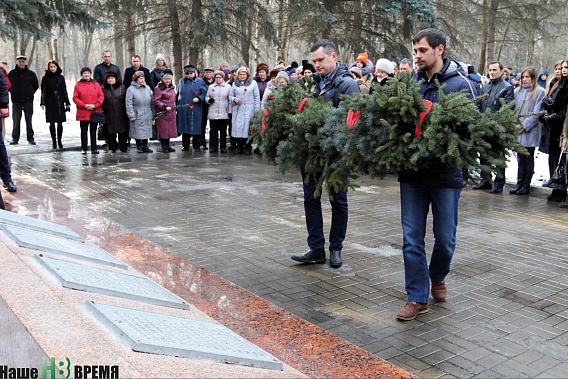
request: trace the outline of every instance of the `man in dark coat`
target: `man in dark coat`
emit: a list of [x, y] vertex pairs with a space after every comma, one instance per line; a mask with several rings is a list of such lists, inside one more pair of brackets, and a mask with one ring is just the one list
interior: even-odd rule
[[[16, 192], [17, 189], [11, 178], [11, 170], [6, 149], [2, 135], [0, 131], [0, 175], [5, 187], [6, 187], [9, 192]], [[3, 72], [0, 69], [0, 117], [6, 117], [8, 113], [9, 94], [7, 82]], [[0, 193], [0, 209], [4, 209], [4, 202]]]
[[8, 75], [12, 85], [10, 90], [13, 106], [13, 123], [12, 140], [11, 145], [17, 145], [20, 138], [20, 127], [22, 112], [23, 111], [25, 116], [27, 139], [31, 145], [36, 145], [32, 123], [33, 107], [34, 94], [39, 87], [39, 83], [36, 74], [27, 67], [26, 62], [27, 58], [21, 55], [16, 58], [16, 65], [15, 69], [11, 70]]
[[[331, 101], [334, 107], [338, 106], [341, 94], [349, 95], [360, 92], [360, 87], [354, 79], [348, 67], [342, 63], [336, 61], [338, 56], [336, 45], [331, 41], [324, 39], [315, 43], [311, 49], [311, 58], [314, 63], [317, 74], [312, 75], [315, 81], [315, 94]], [[290, 259], [307, 264], [321, 264], [326, 262], [325, 245], [325, 236], [323, 230], [323, 221], [320, 197], [313, 196], [316, 186], [313, 176], [306, 183], [307, 175], [303, 166], [300, 166], [301, 171], [304, 195], [304, 205], [308, 238], [309, 251], [303, 255], [294, 255]], [[338, 269], [342, 264], [341, 252], [347, 228], [348, 214], [347, 191], [332, 192], [331, 204], [332, 210], [331, 230], [329, 238], [330, 266]]]
[[[428, 301], [431, 282], [432, 297], [437, 301], [445, 301], [446, 295], [445, 277], [448, 273], [455, 248], [459, 199], [464, 182], [461, 169], [445, 165], [440, 160], [432, 160], [428, 169], [405, 171], [399, 173], [401, 204], [401, 222], [403, 233], [403, 253], [405, 272], [405, 287], [407, 294], [407, 304], [397, 312], [396, 318], [403, 321], [412, 320], [419, 314], [428, 312]], [[416, 34], [413, 40], [413, 47], [419, 69], [414, 79], [421, 82], [420, 91], [424, 99], [434, 102], [440, 102], [438, 82], [442, 86], [445, 94], [464, 91], [470, 99], [476, 96], [475, 85], [466, 77], [460, 64], [445, 57], [446, 39], [443, 33], [436, 29], [425, 29]], [[427, 217], [431, 205], [433, 220], [434, 243], [430, 265], [428, 265], [424, 242], [427, 225]]]
[[[488, 110], [491, 112], [497, 112], [502, 106], [501, 98], [506, 103], [514, 102], [514, 88], [503, 78], [504, 70], [502, 63], [496, 61], [489, 64], [488, 70], [490, 82], [482, 86], [481, 94], [488, 94], [488, 97], [481, 99], [478, 105], [481, 112]], [[505, 183], [505, 168], [499, 168], [500, 175], [496, 176], [492, 187], [490, 183], [491, 174], [487, 172], [482, 171], [481, 176], [482, 180], [478, 186], [471, 188], [475, 190], [484, 189], [491, 189], [490, 193], [495, 194], [502, 192], [503, 187]], [[480, 159], [481, 164], [489, 164], [483, 156]], [[504, 150], [502, 153], [505, 154]]]
[[111, 63], [112, 56], [109, 50], [103, 52], [102, 56], [103, 62], [95, 66], [94, 73], [94, 79], [102, 86], [104, 85], [105, 77], [107, 71], [113, 71], [116, 75], [118, 81], [122, 82], [121, 74], [120, 69], [117, 65]]
[[148, 85], [153, 92], [155, 85], [149, 70], [141, 65], [141, 59], [139, 55], [134, 55], [131, 59], [132, 66], [126, 69], [124, 75], [124, 79], [123, 83], [126, 89], [131, 85], [133, 76], [137, 71], [142, 70], [146, 79], [146, 85]]

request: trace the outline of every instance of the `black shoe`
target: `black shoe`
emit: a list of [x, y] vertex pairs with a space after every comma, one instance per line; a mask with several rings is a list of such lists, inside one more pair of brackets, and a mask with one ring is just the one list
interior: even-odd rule
[[204, 150], [208, 150], [208, 147], [205, 145], [204, 144], [201, 148]]
[[55, 150], [57, 149], [57, 145], [56, 142], [53, 142], [52, 145], [52, 149]]
[[493, 187], [490, 192], [492, 194], [497, 194], [502, 192], [503, 188], [503, 186], [501, 185], [497, 185], [493, 186]]
[[330, 267], [334, 268], [338, 268], [342, 266], [341, 250], [330, 250]]
[[94, 154], [99, 154], [99, 151], [97, 150], [92, 150], [91, 153]]
[[316, 250], [310, 249], [306, 254], [302, 255], [295, 255], [291, 256], [291, 259], [301, 263], [310, 264], [322, 264], [326, 263], [325, 249], [321, 248]]
[[10, 145], [18, 145], [18, 141], [12, 141], [11, 140]]
[[487, 180], [483, 179], [480, 183], [479, 185], [475, 186], [472, 187], [473, 190], [477, 190], [490, 189], [493, 187], [491, 185]]
[[196, 147], [195, 149], [194, 147], [194, 151], [199, 152], [201, 151], [201, 148], [200, 147]]
[[237, 155], [239, 154], [243, 154], [243, 152], [241, 148], [240, 147], [236, 147], [233, 152], [233, 154]]
[[17, 191], [17, 187], [16, 186], [13, 182], [14, 181], [9, 180], [9, 181], [4, 182], [3, 186], [7, 189], [8, 192], [15, 192]]
[[32, 140], [33, 141], [29, 141], [29, 144], [32, 145], [36, 145], [36, 142]]
[[516, 190], [516, 195], [526, 195], [530, 194], [530, 186], [523, 186], [522, 188], [517, 191]]
[[153, 149], [152, 151], [150, 148], [149, 149], [147, 145], [144, 145], [142, 149], [143, 151], [143, 153], [153, 153]]
[[250, 148], [246, 148], [245, 150], [245, 154], [247, 155], [251, 155], [252, 153], [252, 149]]
[[167, 148], [168, 152], [175, 152], [176, 150], [168, 145]]
[[144, 153], [144, 151], [142, 147], [140, 146], [141, 147], [137, 147], [137, 152], [140, 153]]
[[523, 188], [522, 182], [521, 182], [517, 183], [517, 184], [515, 188], [510, 190], [510, 194], [517, 194], [517, 192]]
[[226, 149], [230, 151], [235, 149], [237, 147], [235, 146], [231, 145]]
[[220, 151], [222, 153], [227, 153], [227, 149], [223, 148], [221, 148]]
[[60, 140], [58, 143], [58, 146], [61, 151], [63, 148], [63, 146]]
[[210, 151], [210, 153], [217, 153], [218, 149], [216, 148], [211, 148]]
[[188, 151], [191, 149], [188, 147], [184, 147], [186, 146], [182, 147], [182, 151]]
[[552, 181], [552, 178], [550, 178], [550, 179], [544, 182], [543, 182], [541, 186], [544, 187], [551, 187], [552, 183], [553, 185]]

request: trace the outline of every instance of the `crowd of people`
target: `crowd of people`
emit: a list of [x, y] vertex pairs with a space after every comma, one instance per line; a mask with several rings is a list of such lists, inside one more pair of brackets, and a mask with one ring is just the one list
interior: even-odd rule
[[[81, 78], [75, 85], [72, 98], [81, 130], [81, 152], [86, 155], [90, 143], [90, 153], [98, 154], [97, 131], [100, 127], [109, 152], [128, 152], [131, 138], [135, 140], [137, 153], [151, 153], [148, 143], [148, 139], [159, 139], [161, 145], [160, 152], [169, 153], [176, 151], [170, 144], [170, 139], [182, 135], [182, 151], [198, 151], [210, 149], [214, 153], [252, 154], [253, 148], [248, 140], [250, 123], [257, 111], [264, 108], [272, 92], [317, 72], [313, 64], [306, 60], [286, 66], [282, 60], [271, 69], [267, 63], [259, 63], [253, 71], [243, 65], [230, 66], [226, 63], [215, 69], [208, 67], [201, 70], [191, 65], [184, 66], [184, 77], [175, 85], [172, 72], [162, 54], [157, 55], [152, 70], [142, 66], [140, 56], [133, 55], [130, 65], [121, 76], [121, 69], [113, 63], [111, 51], [103, 51], [102, 62], [93, 68], [83, 67], [80, 72]], [[566, 151], [568, 147], [568, 128], [564, 127], [568, 97], [568, 59], [555, 63], [553, 77], [545, 69], [537, 74], [534, 68], [528, 67], [516, 75], [499, 61], [488, 64], [486, 76], [476, 73], [473, 66], [459, 62], [459, 72], [466, 77], [473, 86], [476, 94], [488, 94], [486, 98], [479, 102], [480, 111], [497, 111], [502, 104], [514, 101], [526, 113], [548, 112], [543, 116], [523, 117], [523, 125], [519, 125], [519, 142], [527, 148], [529, 155], [517, 157], [519, 165], [517, 184], [509, 193], [519, 195], [529, 194], [536, 148], [549, 156], [549, 180], [542, 185], [554, 189], [548, 199], [568, 208], [565, 183], [554, 182], [552, 178], [558, 167], [566, 166]], [[26, 136], [29, 143], [35, 145], [32, 121], [34, 93], [41, 87], [41, 107], [44, 111], [51, 135], [53, 149], [62, 149], [63, 124], [71, 105], [61, 67], [56, 60], [48, 60], [40, 85], [35, 73], [26, 66], [26, 56], [17, 56], [15, 68], [5, 75], [11, 85], [13, 129], [11, 145], [19, 145], [22, 113], [26, 124]], [[404, 58], [397, 63], [385, 58], [377, 59], [375, 63], [362, 51], [348, 67], [349, 75], [355, 80], [362, 94], [372, 93], [375, 85], [387, 85], [389, 79], [406, 73], [416, 75], [419, 62]], [[492, 180], [488, 172], [481, 173], [482, 182], [473, 189], [490, 189], [492, 193], [501, 193], [504, 183], [504, 169]], [[207, 146], [206, 129], [209, 122], [209, 146]]]

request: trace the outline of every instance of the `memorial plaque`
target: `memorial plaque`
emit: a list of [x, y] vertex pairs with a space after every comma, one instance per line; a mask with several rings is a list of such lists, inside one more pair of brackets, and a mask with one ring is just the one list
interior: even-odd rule
[[74, 289], [130, 299], [169, 307], [185, 309], [189, 308], [188, 304], [181, 299], [148, 278], [102, 269], [36, 255], [34, 258], [44, 267], [54, 274], [64, 287]]
[[58, 224], [11, 212], [7, 211], [0, 211], [0, 224], [4, 224], [23, 227], [24, 228], [34, 230], [83, 242], [83, 238], [68, 228]]
[[128, 343], [134, 351], [192, 358], [206, 358], [228, 363], [278, 370], [282, 370], [282, 363], [274, 357], [246, 340], [223, 325], [216, 323], [126, 308], [110, 305], [87, 302], [87, 306], [99, 320], [116, 333]]
[[6, 225], [1, 225], [0, 227], [6, 234], [9, 237], [16, 242], [18, 246], [51, 253], [74, 258], [105, 265], [126, 269], [126, 265], [104, 250], [98, 247], [67, 239], [35, 231], [23, 229], [18, 227]]

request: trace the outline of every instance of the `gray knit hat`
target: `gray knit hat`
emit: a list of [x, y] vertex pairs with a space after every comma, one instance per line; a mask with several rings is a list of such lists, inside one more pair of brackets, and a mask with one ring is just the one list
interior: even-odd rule
[[280, 78], [284, 78], [288, 83], [290, 79], [288, 75], [285, 71], [280, 71], [276, 77], [276, 81], [277, 80]]
[[140, 71], [137, 71], [133, 74], [132, 79], [132, 80], [136, 82], [137, 81], [139, 77], [143, 77], [145, 76], [143, 71], [142, 70], [138, 70]]

